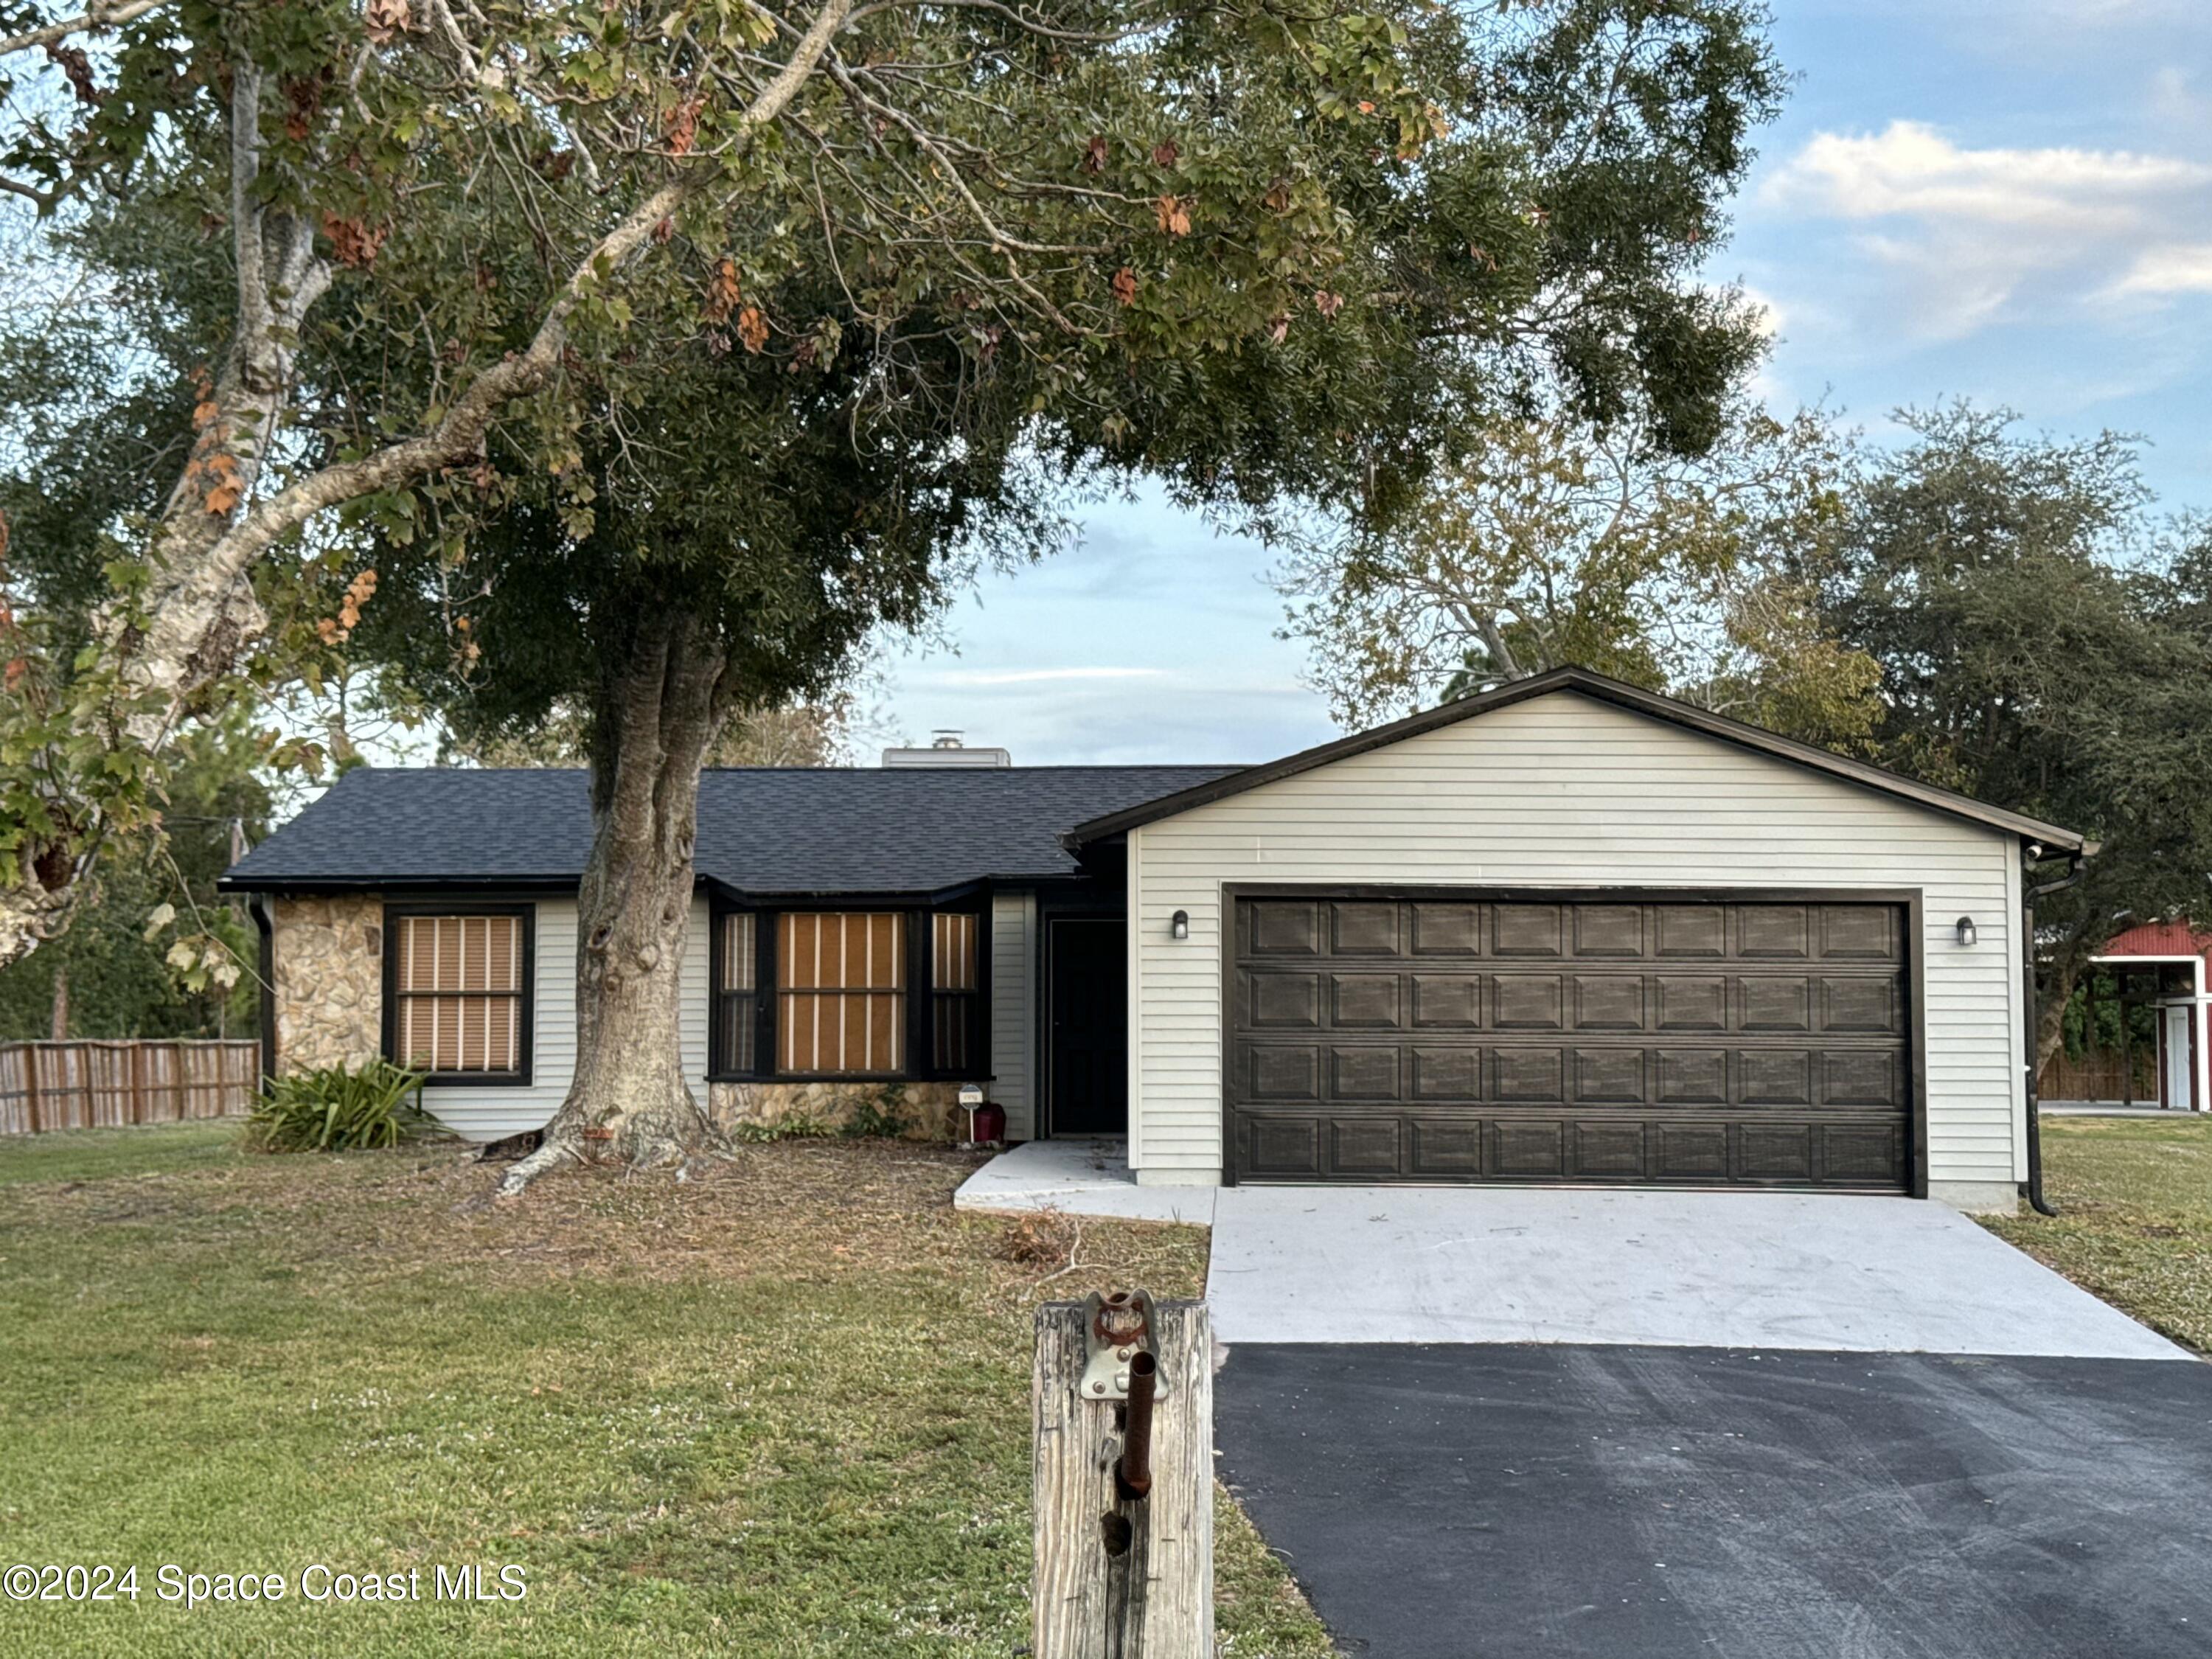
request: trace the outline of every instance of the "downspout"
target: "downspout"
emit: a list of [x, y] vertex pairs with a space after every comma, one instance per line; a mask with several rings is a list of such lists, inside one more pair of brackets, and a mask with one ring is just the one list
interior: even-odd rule
[[[2023, 980], [2025, 1013], [2025, 1100], [2028, 1178], [2021, 1189], [2036, 1212], [2054, 1218], [2058, 1213], [2044, 1194], [2040, 1135], [2039, 1080], [2039, 1028], [2034, 953], [2034, 906], [2036, 899], [2069, 888], [2082, 880], [2087, 856], [2085, 851], [2071, 854], [2066, 876], [2026, 888], [2023, 903]], [[2030, 869], [2039, 860], [2040, 847], [2031, 842], [2027, 853]]]
[[258, 934], [258, 971], [260, 982], [259, 1009], [259, 1034], [262, 1085], [265, 1091], [276, 1076], [276, 1028], [275, 988], [275, 947], [272, 921], [267, 908], [267, 895], [256, 891], [248, 900], [247, 907]]

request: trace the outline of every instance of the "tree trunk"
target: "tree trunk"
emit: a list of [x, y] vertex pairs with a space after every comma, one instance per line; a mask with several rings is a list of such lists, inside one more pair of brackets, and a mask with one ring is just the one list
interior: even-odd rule
[[593, 845], [579, 892], [575, 1065], [571, 1086], [534, 1154], [511, 1168], [498, 1189], [503, 1198], [520, 1194], [540, 1173], [571, 1159], [649, 1167], [673, 1164], [719, 1140], [683, 1073], [680, 1032], [681, 981], [693, 892], [697, 796], [703, 757], [729, 715], [726, 663], [697, 623], [679, 606], [647, 603], [634, 608], [631, 638], [606, 647], [611, 667], [596, 703], [592, 743]]
[[70, 985], [66, 962], [57, 963], [52, 981], [50, 1020], [50, 1037], [54, 1042], [67, 1042], [70, 1018]]

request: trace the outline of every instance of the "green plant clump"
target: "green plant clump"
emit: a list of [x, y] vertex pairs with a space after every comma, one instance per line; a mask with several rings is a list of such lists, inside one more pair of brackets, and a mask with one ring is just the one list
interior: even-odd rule
[[873, 1097], [863, 1097], [853, 1108], [842, 1130], [848, 1137], [856, 1139], [896, 1139], [905, 1134], [913, 1122], [904, 1110], [897, 1091], [886, 1086]]
[[347, 1151], [389, 1148], [437, 1132], [441, 1126], [421, 1106], [422, 1074], [381, 1060], [355, 1070], [337, 1066], [276, 1079], [252, 1112], [246, 1135], [251, 1145], [269, 1152]]

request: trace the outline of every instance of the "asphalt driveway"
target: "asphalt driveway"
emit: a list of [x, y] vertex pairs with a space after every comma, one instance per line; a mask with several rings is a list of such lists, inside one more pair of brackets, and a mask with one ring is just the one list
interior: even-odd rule
[[2212, 1652], [2212, 1366], [2160, 1361], [1746, 1351], [1617, 1345], [1437, 1346], [1233, 1345], [1217, 1382], [1220, 1468], [1349, 1654], [1386, 1659], [2172, 1659]]

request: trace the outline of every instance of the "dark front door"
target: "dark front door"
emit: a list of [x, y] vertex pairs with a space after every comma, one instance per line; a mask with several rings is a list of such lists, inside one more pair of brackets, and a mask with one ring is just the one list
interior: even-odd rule
[[1127, 1133], [1126, 920], [1119, 917], [1059, 917], [1047, 921], [1048, 1091], [1048, 1132], [1058, 1137]]
[[1227, 1083], [1229, 1132], [1236, 1178], [1248, 1181], [1606, 1182], [1900, 1191], [1908, 1180], [1911, 1099], [1906, 911], [1894, 903], [1708, 900], [1522, 902], [1451, 896], [1399, 899], [1347, 895], [1238, 899]]

